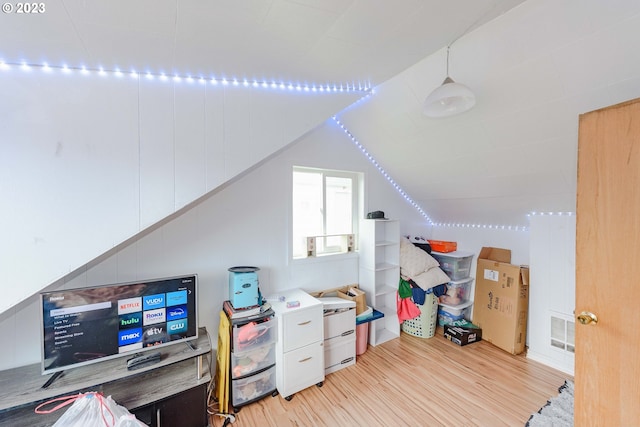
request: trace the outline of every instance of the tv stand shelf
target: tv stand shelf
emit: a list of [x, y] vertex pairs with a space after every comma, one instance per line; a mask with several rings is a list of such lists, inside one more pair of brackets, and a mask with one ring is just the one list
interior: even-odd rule
[[[47, 415], [35, 414], [34, 409], [38, 404], [57, 397], [93, 391], [100, 392], [106, 396], [111, 395], [114, 400], [134, 413], [138, 408], [142, 408], [194, 388], [202, 386], [206, 393], [206, 388], [211, 379], [210, 365], [211, 343], [206, 328], [200, 328], [198, 340], [191, 341], [192, 347], [185, 343], [158, 348], [162, 358], [157, 363], [132, 370], [127, 370], [127, 359], [131, 357], [122, 357], [75, 368], [66, 371], [46, 389], [41, 387], [51, 375], [41, 375], [41, 364], [34, 364], [7, 370], [0, 372], [0, 427], [52, 425], [63, 413], [66, 408]], [[206, 415], [206, 403], [202, 415]]]

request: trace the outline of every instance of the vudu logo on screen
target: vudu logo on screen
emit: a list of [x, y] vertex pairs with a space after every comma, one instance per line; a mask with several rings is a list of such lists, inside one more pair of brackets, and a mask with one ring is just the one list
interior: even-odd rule
[[157, 308], [165, 307], [165, 294], [148, 295], [143, 297], [143, 310], [149, 310]]

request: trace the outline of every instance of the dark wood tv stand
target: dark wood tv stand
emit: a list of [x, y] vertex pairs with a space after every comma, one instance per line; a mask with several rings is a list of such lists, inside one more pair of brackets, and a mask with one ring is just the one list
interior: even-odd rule
[[113, 398], [115, 402], [125, 407], [144, 423], [156, 427], [180, 426], [189, 427], [204, 427], [208, 425], [207, 406], [208, 385], [211, 380], [211, 341], [205, 328], [199, 328], [199, 339], [191, 341], [193, 348], [184, 343], [164, 347], [158, 350], [163, 355], [158, 363], [133, 370], [127, 370], [126, 356], [68, 370], [45, 389], [41, 387], [51, 375], [41, 375], [40, 364], [29, 365], [0, 372], [0, 427], [20, 427], [51, 426], [63, 414], [67, 407], [46, 415], [34, 413], [36, 406], [53, 398], [94, 391]]

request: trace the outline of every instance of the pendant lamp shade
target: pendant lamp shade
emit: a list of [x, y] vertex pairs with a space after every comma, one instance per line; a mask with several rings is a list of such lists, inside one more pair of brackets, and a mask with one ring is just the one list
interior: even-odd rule
[[461, 113], [469, 110], [476, 104], [475, 96], [471, 90], [465, 85], [457, 83], [448, 76], [441, 86], [437, 88], [425, 99], [423, 111], [425, 115], [436, 118], [449, 116]]
[[442, 85], [435, 89], [425, 100], [423, 110], [425, 115], [435, 118], [451, 116], [467, 111], [475, 105], [475, 96], [471, 90], [466, 86], [456, 82], [448, 76], [449, 50], [447, 46], [447, 76]]

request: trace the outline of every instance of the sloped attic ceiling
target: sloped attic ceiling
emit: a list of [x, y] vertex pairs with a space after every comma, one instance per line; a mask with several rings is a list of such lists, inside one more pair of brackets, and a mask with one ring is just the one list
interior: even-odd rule
[[59, 0], [47, 2], [44, 14], [26, 16], [4, 13], [0, 35], [5, 41], [0, 56], [6, 62], [48, 63], [81, 67], [163, 72], [168, 74], [199, 75], [242, 79], [324, 84], [331, 83], [366, 82], [377, 85], [429, 55], [473, 26], [478, 26], [505, 12], [524, 0], [453, 0], [444, 2], [437, 0], [265, 0], [162, 0], [110, 1]]
[[[0, 35], [4, 41], [0, 56], [5, 63], [47, 63], [51, 65], [147, 71], [170, 74], [324, 84], [370, 84], [377, 88], [375, 96], [341, 113], [340, 119], [404, 190], [428, 213], [433, 222], [525, 224], [528, 211], [574, 211], [576, 165], [577, 117], [581, 113], [638, 96], [638, 56], [631, 41], [638, 39], [638, 2], [631, 0], [603, 1], [499, 0], [397, 0], [328, 0], [160, 1], [154, 0], [94, 2], [79, 0], [47, 1], [45, 14], [26, 16], [3, 13]], [[445, 46], [452, 41], [450, 75], [473, 89], [478, 99], [475, 109], [460, 116], [438, 120], [428, 119], [421, 114], [421, 102], [430, 91], [441, 83], [445, 74]]]
[[440, 85], [445, 75], [446, 49], [441, 49], [376, 88], [376, 95], [364, 103], [349, 108], [338, 116], [340, 120], [387, 172], [426, 212], [434, 223], [457, 226], [527, 226], [529, 213], [571, 213], [575, 211], [577, 164], [578, 121], [580, 114], [640, 96], [640, 62], [635, 41], [640, 40], [640, 3], [633, 1], [599, 2], [529, 0], [517, 8], [462, 37], [451, 45], [449, 71], [453, 79], [470, 87], [476, 95], [477, 103], [473, 109], [457, 116], [432, 120], [422, 114], [422, 102], [430, 91]]
[[[5, 119], [0, 126], [3, 172], [2, 198], [10, 208], [2, 222], [8, 226], [0, 250], [0, 270], [6, 283], [21, 282], [21, 287], [13, 287], [0, 312], [95, 259], [178, 210], [255, 165], [361, 97], [361, 93], [324, 93], [319, 97], [298, 97], [298, 102], [288, 102], [295, 93], [254, 89], [243, 92], [244, 80], [300, 86], [327, 85], [337, 87], [381, 84], [472, 28], [476, 28], [518, 4], [520, 0], [435, 1], [415, 0], [386, 1], [354, 0], [248, 0], [244, 1], [167, 0], [108, 1], [60, 0], [45, 2], [30, 15], [7, 9], [0, 16], [0, 77], [4, 94], [0, 103], [0, 115]], [[236, 80], [240, 83], [195, 92], [186, 77]], [[77, 180], [78, 170], [100, 175], [96, 182]], [[217, 156], [195, 158], [196, 168], [188, 163], [206, 147]], [[154, 80], [163, 75], [170, 83], [156, 88]], [[26, 272], [21, 266], [28, 261], [39, 266]], [[116, 79], [101, 79], [101, 68]], [[108, 220], [108, 230], [94, 225]], [[74, 161], [74, 154], [92, 162]], [[262, 130], [272, 137], [266, 144]], [[34, 118], [33, 110], [47, 112]], [[51, 219], [49, 211], [59, 214]]]

